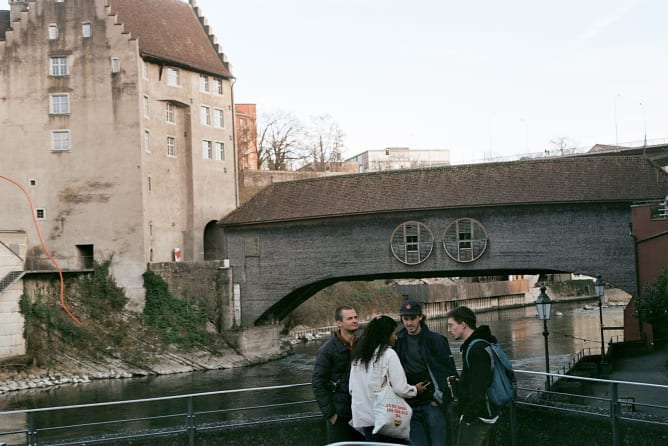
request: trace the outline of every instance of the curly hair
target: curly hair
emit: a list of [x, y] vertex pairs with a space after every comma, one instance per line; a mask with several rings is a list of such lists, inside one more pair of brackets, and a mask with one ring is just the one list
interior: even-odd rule
[[370, 363], [377, 361], [382, 354], [390, 345], [390, 337], [396, 328], [398, 323], [389, 316], [382, 316], [378, 316], [371, 320], [365, 329], [363, 335], [355, 344], [352, 354], [352, 362], [355, 363], [361, 362], [367, 370]]

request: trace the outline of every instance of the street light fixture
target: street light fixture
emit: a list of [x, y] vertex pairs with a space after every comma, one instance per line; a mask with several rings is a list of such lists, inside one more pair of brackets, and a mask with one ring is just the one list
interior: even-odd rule
[[602, 304], [604, 293], [604, 284], [601, 278], [601, 275], [599, 274], [596, 279], [595, 286], [596, 294], [598, 298], [598, 302], [600, 323], [601, 349], [601, 364], [603, 365], [607, 364], [605, 355], [604, 346], [604, 328], [602, 312]]
[[542, 291], [535, 302], [537, 307], [538, 319], [543, 320], [544, 328], [543, 334], [545, 342], [545, 350], [546, 372], [546, 387], [547, 391], [551, 391], [550, 369], [549, 360], [548, 339], [549, 333], [547, 327], [547, 322], [551, 316], [551, 311], [552, 301], [545, 292], [547, 287], [543, 284], [540, 289]]

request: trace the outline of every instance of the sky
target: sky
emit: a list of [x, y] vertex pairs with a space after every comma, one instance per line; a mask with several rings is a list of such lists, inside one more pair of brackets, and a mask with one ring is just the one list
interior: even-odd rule
[[[255, 103], [259, 114], [277, 111], [291, 112], [307, 123], [310, 117], [329, 113], [345, 133], [345, 157], [368, 150], [399, 146], [414, 149], [449, 149], [453, 163], [539, 152], [555, 148], [551, 141], [564, 138], [577, 147], [608, 144], [668, 142], [668, 33], [665, 26], [668, 4], [665, 0], [468, 0], [415, 0], [411, 2], [392, 0], [196, 0], [231, 64], [236, 79], [234, 90], [236, 103]], [[0, 0], [0, 9], [7, 9], [7, 0]]]

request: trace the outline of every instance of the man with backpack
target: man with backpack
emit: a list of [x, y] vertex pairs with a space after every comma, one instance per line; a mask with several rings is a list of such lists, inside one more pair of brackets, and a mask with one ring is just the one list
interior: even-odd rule
[[[496, 405], [508, 403], [508, 395], [503, 393], [503, 385], [496, 385], [500, 380], [504, 380], [505, 372], [495, 350], [497, 341], [487, 325], [476, 327], [476, 317], [472, 310], [466, 307], [458, 307], [446, 313], [448, 331], [455, 339], [464, 341], [461, 347], [463, 369], [457, 385], [458, 408], [461, 415], [456, 444], [470, 446], [487, 446], [492, 444], [492, 434], [499, 417], [502, 407]], [[501, 399], [503, 402], [492, 403], [491, 399]], [[515, 381], [510, 369], [510, 380]], [[507, 363], [505, 354], [499, 353]], [[504, 375], [495, 376], [495, 372], [503, 373]]]

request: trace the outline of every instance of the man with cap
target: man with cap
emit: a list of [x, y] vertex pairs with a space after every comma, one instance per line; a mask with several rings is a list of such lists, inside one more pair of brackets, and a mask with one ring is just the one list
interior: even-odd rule
[[427, 381], [431, 383], [424, 392], [407, 401], [413, 410], [411, 421], [410, 441], [417, 446], [445, 446], [449, 435], [446, 415], [450, 398], [447, 383], [447, 377], [458, 375], [447, 338], [440, 334], [432, 331], [426, 326], [426, 318], [423, 314], [421, 304], [412, 300], [406, 300], [401, 306], [399, 313], [404, 326], [397, 334], [396, 350], [406, 374], [409, 385]]

